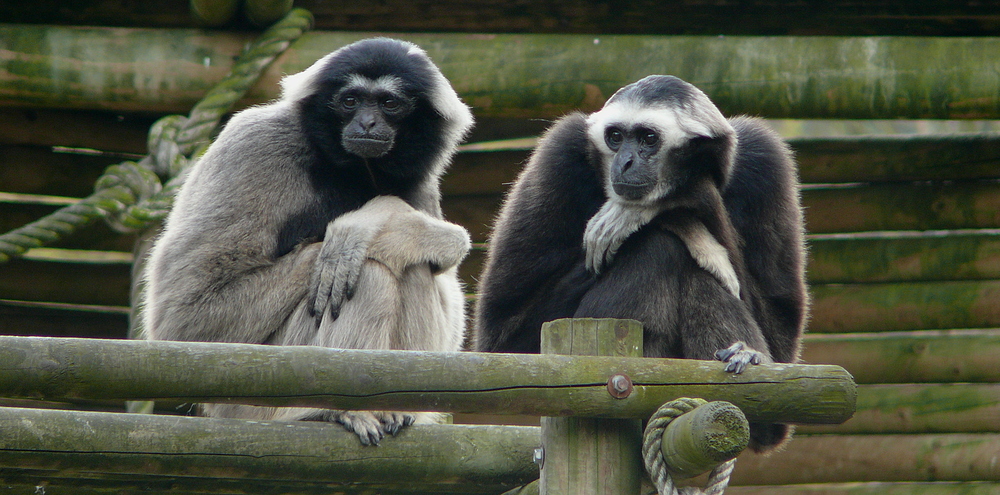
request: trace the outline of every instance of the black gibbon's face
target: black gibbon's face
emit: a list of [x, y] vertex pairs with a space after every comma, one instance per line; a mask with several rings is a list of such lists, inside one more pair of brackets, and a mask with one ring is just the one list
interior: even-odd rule
[[658, 162], [663, 158], [659, 152], [663, 143], [659, 133], [653, 127], [639, 123], [634, 125], [613, 124], [606, 127], [604, 131], [604, 143], [613, 154], [608, 165], [608, 174], [610, 183], [615, 193], [626, 200], [638, 200], [647, 196], [657, 184], [659, 167]]
[[384, 76], [374, 80], [359, 76], [353, 76], [348, 84], [334, 96], [329, 104], [345, 124], [341, 131], [341, 145], [350, 153], [363, 158], [379, 158], [389, 153], [394, 145], [400, 122], [411, 113], [415, 106], [415, 101], [402, 91], [400, 80], [392, 76]]
[[708, 99], [685, 105], [652, 103], [639, 99], [625, 97], [618, 100], [609, 101], [603, 109], [588, 116], [588, 135], [600, 158], [606, 193], [610, 199], [632, 204], [648, 205], [668, 197], [685, 183], [693, 173], [704, 173], [691, 169], [688, 157], [698, 144], [707, 139], [731, 131], [731, 126]]

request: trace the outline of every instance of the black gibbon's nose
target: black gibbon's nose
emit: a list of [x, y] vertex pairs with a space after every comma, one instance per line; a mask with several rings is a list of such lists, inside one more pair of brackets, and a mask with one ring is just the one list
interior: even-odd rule
[[370, 131], [374, 128], [376, 124], [376, 120], [374, 116], [370, 114], [366, 114], [359, 117], [358, 122], [361, 127], [365, 132]]

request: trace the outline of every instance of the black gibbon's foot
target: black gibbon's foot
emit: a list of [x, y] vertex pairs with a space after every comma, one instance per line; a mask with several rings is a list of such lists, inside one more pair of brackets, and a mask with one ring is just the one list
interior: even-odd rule
[[742, 341], [738, 341], [727, 348], [719, 350], [715, 353], [716, 359], [727, 363], [724, 371], [736, 374], [742, 373], [750, 363], [756, 365], [761, 363], [763, 358], [763, 354], [747, 346]]

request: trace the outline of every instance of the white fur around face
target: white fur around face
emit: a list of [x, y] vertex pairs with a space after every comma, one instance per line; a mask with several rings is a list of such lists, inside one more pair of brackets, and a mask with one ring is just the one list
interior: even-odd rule
[[348, 82], [344, 87], [344, 91], [354, 89], [360, 89], [372, 93], [379, 91], [384, 91], [396, 95], [403, 94], [402, 85], [402, 80], [395, 76], [389, 75], [385, 75], [373, 80], [358, 74], [352, 74], [349, 78]]

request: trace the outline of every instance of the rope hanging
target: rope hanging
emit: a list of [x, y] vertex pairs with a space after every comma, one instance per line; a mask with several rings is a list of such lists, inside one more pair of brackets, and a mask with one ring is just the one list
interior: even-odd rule
[[728, 485], [731, 474], [735, 465], [735, 459], [724, 462], [711, 471], [708, 481], [704, 489], [693, 487], [685, 487], [678, 489], [668, 471], [661, 449], [661, 442], [664, 431], [669, 423], [678, 417], [706, 403], [704, 399], [692, 398], [681, 398], [662, 405], [653, 415], [648, 423], [643, 436], [642, 454], [646, 469], [657, 490], [658, 495], [722, 495]]
[[[207, 147], [211, 134], [217, 127], [221, 119], [245, 94], [272, 61], [312, 26], [313, 18], [309, 11], [297, 7], [262, 34], [237, 60], [227, 77], [209, 91], [191, 110], [188, 116], [172, 115], [161, 118], [150, 128], [148, 148], [151, 153], [138, 162], [128, 161], [109, 167], [97, 181], [94, 194], [38, 220], [0, 236], [0, 264], [20, 256], [30, 249], [52, 243], [102, 217], [118, 232], [127, 233], [140, 231], [165, 218], [172, 204], [174, 194], [183, 181], [184, 173], [192, 159]], [[159, 176], [170, 178], [165, 185], [161, 183]]]

